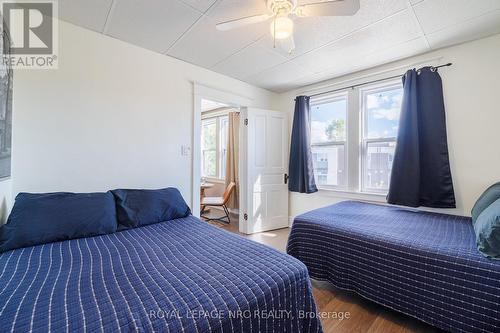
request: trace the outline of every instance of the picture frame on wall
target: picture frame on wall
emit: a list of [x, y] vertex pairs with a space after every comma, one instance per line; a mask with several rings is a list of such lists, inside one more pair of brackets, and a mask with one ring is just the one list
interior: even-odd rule
[[[0, 179], [11, 177], [11, 158], [12, 136], [12, 94], [13, 70], [4, 61], [0, 61]], [[2, 37], [0, 45], [2, 54], [2, 60], [8, 58], [4, 55], [9, 55], [11, 43], [7, 28], [3, 25], [1, 36]]]

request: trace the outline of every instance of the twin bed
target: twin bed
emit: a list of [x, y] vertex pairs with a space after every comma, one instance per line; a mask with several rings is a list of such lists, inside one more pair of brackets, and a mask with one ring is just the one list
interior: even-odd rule
[[423, 212], [409, 209], [356, 202], [343, 202], [338, 204], [312, 211], [296, 217], [288, 242], [287, 252], [304, 263], [308, 268], [311, 278], [329, 281], [336, 287], [353, 291], [366, 298], [450, 332], [500, 332], [500, 262], [486, 258], [478, 252], [471, 218]]
[[192, 216], [186, 217], [100, 236], [68, 240], [12, 250], [0, 254], [0, 326], [2, 332], [86, 331], [91, 332], [252, 332], [321, 332], [321, 325], [317, 316], [307, 269], [301, 262], [285, 254], [209, 225]]

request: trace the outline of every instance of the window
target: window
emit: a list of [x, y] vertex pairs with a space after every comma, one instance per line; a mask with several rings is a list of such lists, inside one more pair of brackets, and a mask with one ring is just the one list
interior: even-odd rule
[[347, 179], [345, 170], [346, 164], [346, 131], [347, 109], [347, 94], [340, 94], [324, 99], [315, 101], [311, 106], [311, 137], [313, 165], [316, 183], [317, 185], [327, 187], [342, 188], [346, 186]]
[[311, 99], [311, 147], [316, 184], [321, 188], [345, 190], [355, 192], [384, 193], [388, 191], [398, 129], [401, 104], [403, 91], [400, 82], [392, 82], [347, 90], [338, 94], [324, 95]]
[[228, 116], [219, 116], [202, 119], [202, 128], [201, 139], [202, 137], [201, 149], [202, 177], [216, 179], [225, 179], [227, 143], [228, 135]]
[[202, 123], [202, 169], [204, 177], [211, 177], [215, 178], [217, 175], [217, 164], [216, 160], [217, 144], [217, 126], [216, 117], [211, 119], [203, 120]]
[[388, 86], [362, 91], [362, 116], [363, 120], [362, 141], [362, 159], [363, 171], [362, 190], [366, 192], [386, 192], [388, 191], [396, 143], [403, 90], [399, 84], [394, 86]]

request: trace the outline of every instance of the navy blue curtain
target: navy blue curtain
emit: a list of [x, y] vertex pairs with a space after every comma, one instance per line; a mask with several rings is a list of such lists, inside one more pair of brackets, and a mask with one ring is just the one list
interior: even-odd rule
[[317, 192], [314, 176], [311, 150], [310, 145], [310, 109], [308, 96], [298, 96], [295, 100], [295, 106], [292, 133], [289, 166], [289, 182], [288, 187], [291, 192], [312, 193]]
[[390, 187], [387, 199], [387, 203], [415, 207], [422, 206], [438, 208], [456, 208], [452, 177], [450, 169], [447, 140], [445, 112], [441, 77], [436, 69], [432, 67], [425, 67], [418, 70], [409, 70], [403, 77], [404, 92], [400, 120], [397, 143], [392, 170]]

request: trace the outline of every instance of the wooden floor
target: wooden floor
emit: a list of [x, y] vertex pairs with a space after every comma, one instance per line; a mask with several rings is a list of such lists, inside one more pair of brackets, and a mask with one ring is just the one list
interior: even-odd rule
[[[331, 318], [322, 320], [324, 332], [328, 333], [357, 332], [362, 333], [366, 332], [375, 333], [430, 332], [442, 332], [442, 331], [408, 316], [404, 315], [365, 299], [354, 293], [343, 291], [335, 288], [329, 283], [312, 280], [314, 296], [319, 311], [323, 312], [350, 313], [350, 318], [341, 320]], [[289, 228], [286, 228], [277, 230], [250, 235], [242, 235], [252, 240], [273, 247], [282, 252], [286, 252], [286, 245], [290, 230]], [[215, 222], [209, 222], [231, 232], [238, 233], [238, 216], [231, 214], [231, 224], [227, 225]], [[212, 210], [208, 216], [211, 217], [222, 215], [216, 210]]]

